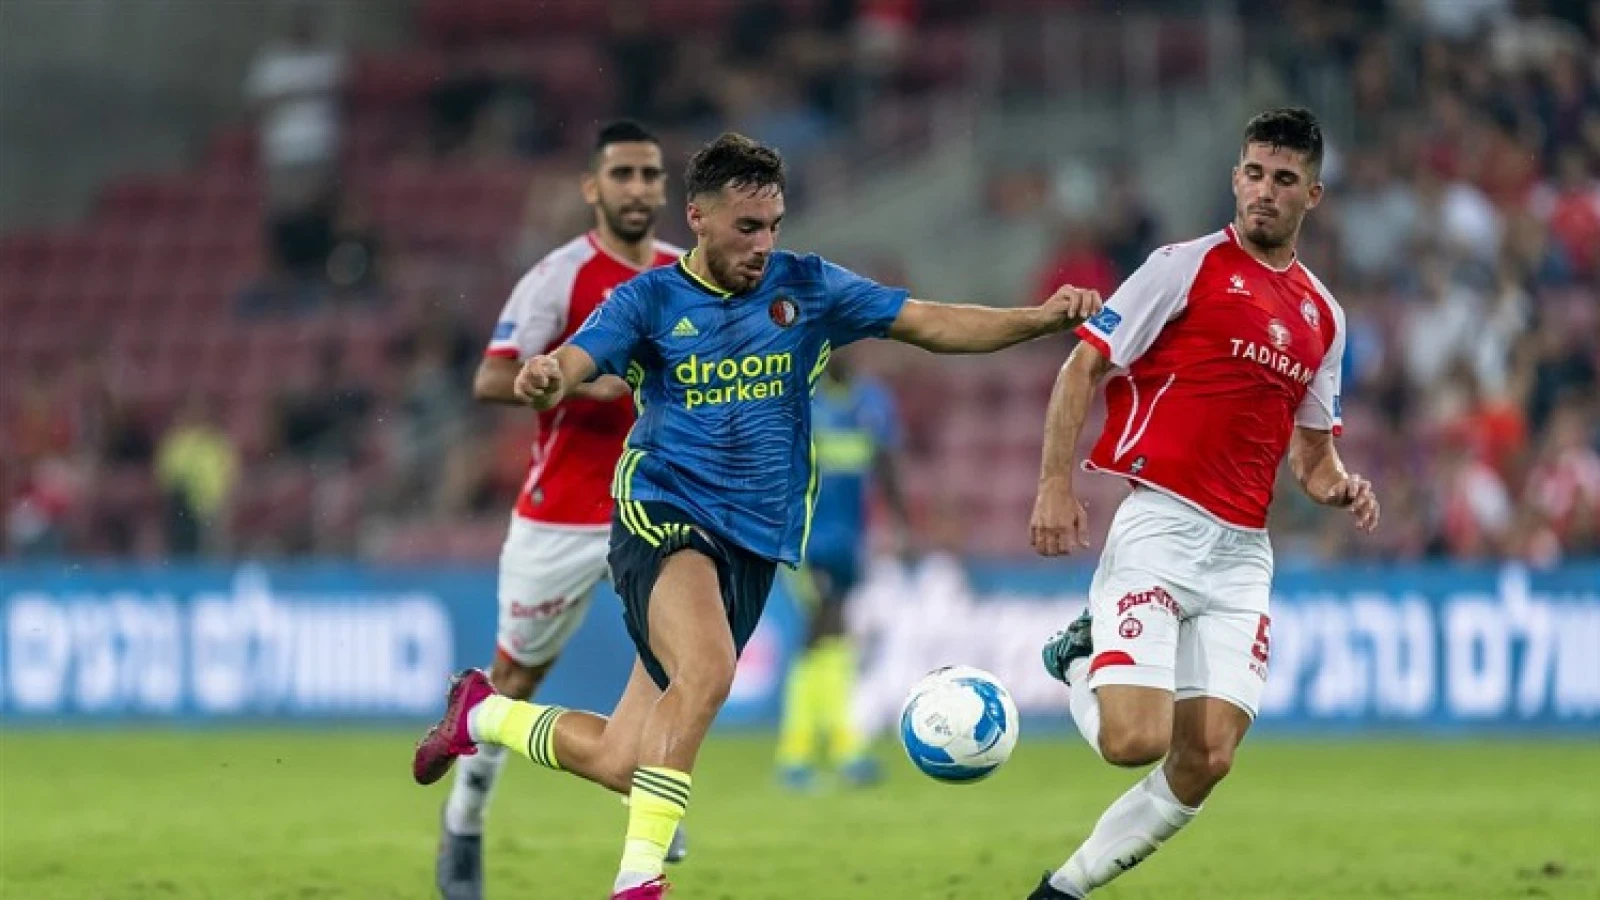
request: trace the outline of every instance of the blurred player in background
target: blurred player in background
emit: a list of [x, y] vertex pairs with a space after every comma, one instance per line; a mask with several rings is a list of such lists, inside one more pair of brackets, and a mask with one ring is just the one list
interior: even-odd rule
[[1325, 288], [1295, 257], [1303, 216], [1321, 200], [1322, 132], [1314, 116], [1302, 109], [1278, 109], [1250, 120], [1233, 178], [1236, 221], [1218, 233], [1155, 251], [1078, 334], [1083, 339], [1063, 368], [1050, 401], [1039, 491], [1030, 529], [1036, 551], [1049, 557], [1087, 546], [1087, 517], [1071, 486], [1076, 447], [1097, 384], [1114, 367], [1124, 373], [1107, 384], [1107, 423], [1084, 468], [1124, 477], [1134, 486], [1115, 514], [1084, 615], [1043, 647], [1045, 668], [1069, 686], [1072, 717], [1091, 746], [1110, 764], [1133, 767], [1166, 759], [1105, 812], [1086, 841], [1057, 872], [1047, 874], [1029, 900], [1081, 898], [1138, 864], [1195, 817], [1208, 794], [1229, 773], [1235, 753], [1259, 708], [1270, 655], [1269, 597], [1274, 560], [1266, 529], [1275, 476], [1285, 455], [1302, 490], [1317, 503], [1349, 509], [1361, 531], [1375, 529], [1380, 511], [1370, 483], [1345, 469], [1332, 440], [1340, 431], [1341, 364], [1346, 340], [1343, 312]]
[[866, 739], [855, 722], [852, 709], [857, 673], [856, 653], [846, 629], [845, 604], [858, 581], [864, 560], [870, 485], [878, 486], [893, 516], [902, 553], [909, 545], [909, 521], [897, 471], [899, 424], [892, 394], [877, 380], [857, 373], [850, 352], [834, 354], [813, 396], [813, 429], [820, 479], [811, 533], [804, 563], [794, 579], [797, 598], [804, 604], [808, 622], [805, 649], [789, 669], [779, 736], [778, 762], [781, 779], [793, 789], [807, 789], [813, 784], [816, 766], [825, 759], [839, 766], [839, 772], [849, 784], [866, 785], [879, 780], [877, 762], [867, 754]]
[[[629, 388], [621, 378], [606, 376], [575, 386], [563, 406], [540, 414], [539, 438], [513, 514], [499, 563], [497, 646], [489, 677], [499, 694], [522, 699], [531, 697], [585, 616], [595, 584], [606, 574], [607, 533], [613, 506], [608, 484], [635, 415]], [[566, 341], [616, 286], [650, 268], [671, 264], [681, 251], [654, 239], [656, 219], [666, 200], [664, 163], [658, 140], [635, 123], [618, 121], [601, 129], [579, 187], [594, 212], [595, 228], [550, 253], [520, 280], [507, 302], [475, 379], [474, 393], [478, 401], [522, 405], [512, 387], [524, 359], [546, 352]], [[447, 900], [476, 900], [483, 896], [482, 839], [485, 813], [505, 755], [502, 747], [487, 747], [462, 763], [445, 809], [437, 872], [438, 888]]]
[[698, 244], [674, 266], [647, 273], [617, 288], [575, 335], [553, 353], [528, 359], [517, 381], [518, 394], [539, 409], [558, 408], [571, 389], [598, 374], [627, 374], [643, 409], [612, 481], [616, 507], [608, 561], [640, 660], [611, 718], [498, 696], [480, 671], [467, 669], [452, 682], [442, 720], [417, 744], [413, 777], [424, 785], [441, 778], [456, 758], [492, 744], [513, 748], [542, 766], [565, 770], [631, 794], [627, 839], [613, 889], [614, 900], [657, 900], [669, 889], [661, 871], [670, 840], [687, 809], [699, 749], [730, 692], [739, 655], [759, 620], [779, 564], [797, 566], [804, 557], [819, 476], [811, 451], [811, 389], [834, 349], [865, 338], [885, 336], [941, 353], [988, 352], [1068, 329], [1099, 309], [1099, 295], [1066, 287], [1038, 308], [1016, 309], [948, 305], [907, 299], [907, 291], [882, 286], [817, 257], [778, 250], [775, 246], [784, 212], [784, 167], [776, 150], [728, 133], [696, 153], [687, 173], [687, 218]]

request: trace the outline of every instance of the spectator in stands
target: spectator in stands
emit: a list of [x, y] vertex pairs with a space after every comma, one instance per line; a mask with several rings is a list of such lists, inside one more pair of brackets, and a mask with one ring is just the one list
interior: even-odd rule
[[299, 383], [278, 396], [276, 403], [280, 446], [291, 456], [304, 461], [351, 465], [359, 459], [364, 443], [363, 430], [376, 401], [371, 390], [346, 369], [341, 346], [331, 340], [319, 349], [316, 371], [301, 374]]
[[402, 505], [415, 512], [434, 513], [440, 509], [443, 483], [441, 476], [452, 447], [464, 439], [470, 393], [451, 367], [451, 347], [448, 335], [436, 332], [421, 333], [408, 362], [404, 392], [399, 401], [399, 415], [394, 434], [394, 483]]
[[1456, 361], [1466, 355], [1476, 332], [1481, 316], [1482, 300], [1476, 293], [1453, 274], [1451, 260], [1435, 254], [1419, 262], [1422, 294], [1412, 304], [1407, 313], [1403, 340], [1404, 354], [1411, 381], [1420, 389], [1437, 382]]
[[27, 559], [41, 559], [58, 557], [67, 551], [67, 523], [81, 492], [81, 485], [75, 469], [64, 459], [57, 457], [45, 457], [33, 463], [6, 511], [6, 545], [11, 555]]
[[239, 455], [229, 436], [213, 424], [213, 419], [202, 396], [194, 393], [186, 402], [172, 426], [163, 437], [156, 454], [155, 471], [163, 495], [165, 528], [168, 554], [179, 557], [191, 557], [207, 550], [214, 552], [219, 548], [217, 529], [239, 473]]
[[333, 290], [332, 299], [336, 305], [348, 307], [375, 304], [385, 299], [383, 289], [383, 244], [380, 232], [359, 195], [348, 191], [343, 194], [333, 225], [326, 265], [326, 278]]
[[1578, 555], [1600, 551], [1600, 455], [1595, 446], [1595, 401], [1588, 399], [1574, 399], [1566, 403], [1554, 413], [1536, 462], [1527, 479], [1526, 500], [1533, 514], [1536, 535], [1565, 555]]
[[[1556, 408], [1571, 397], [1593, 396], [1600, 385], [1600, 375], [1597, 371], [1597, 357], [1596, 340], [1592, 331], [1588, 334], [1569, 326], [1563, 317], [1547, 309], [1545, 321], [1532, 340], [1530, 390], [1528, 402], [1528, 419], [1534, 431], [1543, 432]], [[1589, 303], [1593, 303], [1593, 295], [1589, 294]]]
[[609, 6], [609, 33], [605, 40], [605, 49], [616, 83], [616, 113], [623, 117], [648, 122], [660, 122], [658, 100], [663, 74], [672, 69], [674, 60], [673, 48], [662, 32], [653, 26], [647, 5], [641, 0], [612, 0]]
[[1333, 226], [1339, 236], [1342, 270], [1366, 284], [1387, 283], [1400, 269], [1411, 264], [1410, 246], [1419, 213], [1414, 192], [1394, 177], [1384, 147], [1371, 147], [1352, 153], [1348, 182], [1340, 187], [1334, 200], [1340, 214]]
[[274, 209], [299, 209], [321, 193], [334, 172], [339, 146], [339, 95], [346, 62], [343, 51], [324, 39], [315, 6], [307, 4], [294, 7], [283, 40], [266, 45], [258, 52], [247, 77], [245, 94], [257, 113], [260, 129], [260, 158], [268, 179], [268, 202]]
[[244, 91], [257, 115], [260, 131], [260, 159], [267, 179], [268, 238], [275, 262], [290, 274], [301, 278], [318, 275], [330, 249], [331, 219], [336, 205], [333, 188], [338, 159], [340, 130], [339, 95], [345, 72], [345, 53], [323, 37], [316, 8], [308, 4], [294, 7], [283, 40], [263, 46], [252, 64]]
[[1119, 277], [1136, 270], [1157, 247], [1162, 225], [1140, 189], [1135, 169], [1119, 160], [1111, 165], [1107, 174], [1101, 213], [1099, 217], [1102, 234], [1101, 243]]
[[1580, 278], [1589, 278], [1600, 274], [1600, 183], [1582, 148], [1575, 144], [1562, 149], [1557, 159], [1555, 178], [1536, 190], [1530, 207], [1537, 219], [1549, 229], [1550, 235], [1561, 248], [1573, 275]]
[[1435, 448], [1438, 461], [1434, 501], [1438, 514], [1438, 550], [1441, 555], [1463, 560], [1496, 559], [1507, 548], [1512, 529], [1515, 510], [1509, 490], [1498, 474], [1479, 458], [1469, 436], [1457, 433], [1446, 435]]

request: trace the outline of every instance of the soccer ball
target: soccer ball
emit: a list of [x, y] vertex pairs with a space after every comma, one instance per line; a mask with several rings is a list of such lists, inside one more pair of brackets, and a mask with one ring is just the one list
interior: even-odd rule
[[1014, 751], [1020, 732], [1018, 712], [1009, 693], [994, 675], [971, 666], [947, 666], [928, 673], [911, 688], [900, 717], [900, 739], [912, 763], [927, 776], [948, 783], [974, 783], [992, 774]]

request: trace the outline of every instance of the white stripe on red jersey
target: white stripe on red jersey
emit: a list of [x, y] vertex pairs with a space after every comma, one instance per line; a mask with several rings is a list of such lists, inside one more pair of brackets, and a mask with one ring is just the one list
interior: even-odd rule
[[1244, 251], [1231, 226], [1204, 238], [1158, 249], [1077, 332], [1121, 370], [1106, 386], [1108, 418], [1084, 468], [1118, 474], [1176, 495], [1233, 527], [1264, 529], [1276, 475], [1295, 425], [1340, 433], [1340, 365], [1345, 343], [1344, 313], [1325, 288], [1297, 260], [1279, 272]]
[[[606, 403], [570, 398], [552, 410], [539, 414], [539, 435], [533, 447], [528, 474], [515, 506], [517, 515], [549, 525], [602, 528], [608, 526], [613, 506], [609, 491], [613, 471], [634, 418], [632, 399], [627, 397]], [[566, 340], [615, 287], [643, 271], [606, 250], [592, 231], [552, 251], [519, 280], [505, 306], [485, 355], [519, 360], [553, 350]], [[653, 267], [671, 264], [683, 251], [670, 245], [656, 241]]]

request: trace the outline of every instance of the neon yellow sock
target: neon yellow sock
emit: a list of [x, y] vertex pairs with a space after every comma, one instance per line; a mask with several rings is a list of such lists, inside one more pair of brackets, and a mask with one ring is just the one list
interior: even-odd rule
[[817, 703], [822, 727], [828, 735], [830, 758], [837, 763], [846, 763], [861, 757], [865, 751], [865, 740], [855, 722], [853, 708], [857, 669], [855, 648], [849, 637], [833, 637], [820, 642], [816, 650], [818, 676]]
[[812, 649], [803, 651], [792, 665], [786, 685], [778, 745], [778, 762], [780, 766], [793, 767], [810, 765], [816, 758], [822, 723], [819, 717], [820, 682], [818, 677], [821, 673], [816, 652]]
[[469, 726], [474, 740], [480, 743], [491, 743], [506, 747], [547, 768], [559, 770], [561, 766], [556, 757], [556, 723], [566, 708], [516, 700], [499, 695], [491, 695], [483, 700], [470, 714]]
[[668, 848], [679, 823], [685, 814], [692, 784], [691, 774], [663, 767], [641, 767], [634, 772], [629, 800], [629, 821], [617, 884], [637, 885], [663, 873]]

